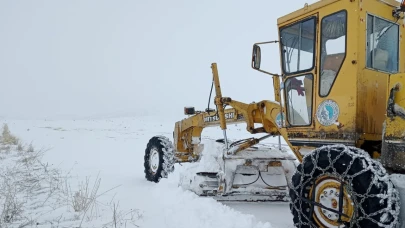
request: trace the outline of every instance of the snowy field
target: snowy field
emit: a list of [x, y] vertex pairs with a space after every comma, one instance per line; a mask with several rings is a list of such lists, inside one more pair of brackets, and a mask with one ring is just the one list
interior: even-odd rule
[[[45, 170], [58, 170], [59, 184], [50, 184], [48, 180], [43, 183], [37, 199], [22, 201], [19, 220], [6, 224], [13, 228], [27, 222], [27, 227], [80, 227], [118, 227], [142, 227], [149, 228], [158, 227], [177, 228], [202, 227], [241, 228], [254, 227], [258, 228], [293, 227], [292, 218], [287, 203], [245, 203], [233, 202], [221, 203], [209, 198], [202, 198], [178, 188], [179, 173], [186, 168], [188, 164], [176, 164], [175, 172], [157, 184], [146, 181], [144, 177], [143, 158], [146, 145], [151, 136], [162, 135], [172, 138], [173, 124], [180, 118], [155, 117], [135, 117], [100, 119], [64, 120], [1, 120], [0, 125], [7, 124], [12, 134], [19, 138], [24, 151], [30, 150], [43, 151], [43, 155], [38, 169], [34, 169], [35, 173]], [[89, 195], [93, 200], [87, 210], [75, 210], [72, 205], [78, 197], [74, 197], [83, 185], [88, 177]], [[249, 136], [244, 129], [244, 125], [229, 125], [228, 136], [232, 139], [239, 139]], [[27, 152], [18, 152], [18, 146], [12, 146], [0, 162], [7, 162], [20, 156], [26, 156]], [[221, 138], [222, 132], [217, 128], [209, 128], [203, 132], [203, 136], [214, 138]], [[265, 142], [277, 142], [278, 138], [271, 138]], [[34, 200], [36, 207], [30, 206]], [[28, 148], [31, 142], [34, 148]], [[91, 195], [93, 189], [97, 190]]]

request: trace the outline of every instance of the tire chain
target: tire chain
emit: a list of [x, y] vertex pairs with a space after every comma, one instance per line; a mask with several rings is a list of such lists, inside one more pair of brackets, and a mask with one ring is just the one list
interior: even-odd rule
[[[303, 157], [303, 162], [306, 158], [310, 157], [313, 162], [314, 167], [309, 174], [305, 174], [302, 165], [300, 170], [297, 168], [294, 176], [299, 174], [301, 177], [300, 183], [297, 187], [292, 186], [288, 187], [295, 192], [296, 197], [294, 201], [291, 201], [291, 213], [294, 209], [298, 214], [300, 223], [293, 225], [300, 227], [303, 225], [311, 227], [316, 227], [311, 221], [311, 219], [303, 213], [303, 208], [302, 206], [303, 200], [299, 197], [304, 195], [304, 186], [315, 183], [313, 179], [309, 178], [304, 182], [304, 176], [307, 177], [312, 177], [317, 169], [323, 173], [319, 176], [326, 175], [335, 176], [341, 180], [346, 179], [348, 183], [345, 185], [349, 186], [347, 190], [349, 194], [356, 197], [351, 197], [355, 206], [353, 217], [359, 209], [364, 216], [357, 217], [355, 223], [351, 223], [350, 227], [360, 227], [359, 222], [364, 219], [368, 219], [380, 227], [389, 228], [398, 223], [398, 218], [400, 206], [399, 195], [398, 191], [393, 186], [392, 182], [385, 179], [387, 175], [385, 169], [374, 160], [370, 158], [369, 154], [355, 147], [339, 145], [321, 147], [308, 154]], [[351, 189], [353, 178], [371, 170], [373, 174], [372, 179], [365, 194], [357, 194]], [[378, 197], [382, 200], [392, 197], [394, 201], [387, 201], [387, 207], [373, 213], [367, 215], [364, 209], [361, 205], [368, 197]], [[352, 159], [343, 174], [339, 174], [333, 166], [336, 161], [340, 159], [343, 155], [347, 155]], [[389, 214], [394, 217], [394, 220], [391, 224], [385, 225], [379, 222], [370, 217], [381, 213], [382, 215], [385, 213]], [[369, 194], [373, 185], [378, 186], [385, 182], [392, 191], [391, 192], [378, 194]], [[319, 159], [319, 153], [325, 153], [326, 147], [328, 150], [329, 165], [324, 169], [318, 166], [316, 161]], [[363, 160], [363, 169], [360, 171], [352, 175], [347, 175], [353, 164], [354, 160], [359, 158]], [[331, 150], [338, 147], [345, 147], [344, 151], [337, 155], [336, 158], [332, 160], [331, 155]], [[391, 210], [391, 208], [396, 202], [396, 206], [395, 210]], [[332, 168], [333, 173], [327, 172], [325, 171]], [[308, 222], [303, 222], [302, 217], [304, 217]], [[360, 202], [356, 202], [358, 198], [361, 198]], [[298, 201], [299, 205], [299, 209], [296, 205]], [[300, 192], [296, 191], [301, 188]], [[392, 194], [389, 197], [388, 194]]]

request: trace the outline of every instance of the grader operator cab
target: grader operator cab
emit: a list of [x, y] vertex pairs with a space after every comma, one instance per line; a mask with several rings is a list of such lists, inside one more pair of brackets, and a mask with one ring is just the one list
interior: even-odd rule
[[[193, 107], [185, 108], [185, 114], [190, 116], [174, 124], [173, 143], [166, 136], [156, 136], [150, 140], [145, 151], [145, 172], [147, 180], [157, 182], [173, 171], [175, 163], [191, 162], [190, 166], [182, 175], [180, 185], [202, 196], [211, 196], [219, 200], [274, 200], [289, 201], [295, 227], [404, 227], [405, 216], [400, 208], [404, 188], [405, 154], [405, 67], [401, 58], [405, 55], [405, 45], [403, 41], [405, 4], [392, 0], [321, 0], [278, 19], [279, 37], [277, 41], [253, 44], [252, 68], [272, 76], [275, 101], [265, 100], [248, 104], [222, 96], [217, 67], [213, 62], [212, 68], [216, 110], [196, 111]], [[278, 44], [280, 49], [281, 75], [261, 68], [262, 46]], [[247, 132], [263, 135], [261, 137], [244, 139], [232, 142], [227, 137], [226, 131], [228, 123], [245, 123]], [[207, 141], [202, 144], [201, 134], [204, 128], [219, 125], [225, 137], [215, 142]], [[263, 140], [271, 137], [282, 137], [290, 149], [266, 145]]]

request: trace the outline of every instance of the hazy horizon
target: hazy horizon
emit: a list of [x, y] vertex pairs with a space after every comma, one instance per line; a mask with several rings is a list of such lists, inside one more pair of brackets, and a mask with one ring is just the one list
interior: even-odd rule
[[[89, 0], [53, 1], [49, 0], [27, 1], [17, 0], [0, 2], [0, 3], [0, 73], [3, 83], [0, 93], [0, 116], [11, 118], [33, 118], [82, 117], [111, 115], [163, 113], [170, 115], [182, 115], [184, 106], [194, 106], [199, 110], [206, 109], [211, 82], [211, 62], [217, 62], [219, 70], [223, 95], [245, 102], [274, 99], [271, 77], [253, 70], [250, 65], [252, 43], [277, 39], [277, 18], [303, 7], [306, 2], [310, 3], [316, 1], [300, 0], [279, 2], [267, 1], [214, 1], [194, 2], [182, 0], [152, 2], [123, 0], [119, 1]], [[279, 73], [279, 55], [277, 45], [273, 45], [270, 66], [273, 72]]]

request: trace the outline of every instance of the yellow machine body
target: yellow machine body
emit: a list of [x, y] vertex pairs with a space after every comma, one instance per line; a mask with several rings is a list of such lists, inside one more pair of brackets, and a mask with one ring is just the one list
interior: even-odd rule
[[[399, 7], [400, 3], [393, 0], [322, 0], [278, 19], [280, 52], [282, 75], [273, 74], [274, 80], [275, 102], [263, 101], [251, 104], [246, 104], [216, 95], [218, 112], [225, 104], [233, 108], [225, 110], [225, 122], [247, 122], [247, 131], [254, 133], [268, 133], [276, 135], [281, 134], [299, 160], [309, 151], [324, 145], [341, 144], [362, 148], [375, 157], [380, 157], [383, 139], [388, 137], [391, 141], [396, 140], [395, 144], [401, 144], [405, 134], [405, 119], [399, 115], [387, 116], [388, 102], [391, 89], [395, 86], [400, 85], [395, 92], [395, 107], [405, 107], [403, 84], [405, 83], [405, 64], [401, 64], [405, 46], [401, 35], [405, 30], [403, 20], [393, 16], [393, 7]], [[176, 150], [181, 161], [189, 161], [191, 157], [197, 156], [198, 139], [205, 127], [220, 125], [221, 114], [214, 112], [203, 112], [176, 123], [174, 135]], [[378, 39], [378, 32], [387, 25], [389, 34], [383, 34], [382, 38]], [[301, 81], [299, 86], [302, 91], [300, 96], [294, 84]], [[256, 122], [264, 125], [259, 129], [252, 128]], [[384, 138], [384, 124], [387, 120], [387, 126]], [[213, 69], [214, 79], [218, 77]], [[258, 67], [253, 68], [265, 72]], [[294, 105], [302, 105], [296, 109]], [[283, 115], [278, 115], [282, 109]], [[300, 47], [295, 43], [301, 43]]]
[[[309, 125], [300, 127], [288, 125], [288, 138], [295, 146], [316, 147], [327, 144], [335, 144], [340, 143], [363, 148], [370, 152], [381, 152], [378, 148], [380, 147], [383, 134], [383, 124], [386, 119], [387, 105], [390, 85], [402, 81], [397, 75], [404, 72], [404, 65], [400, 64], [400, 54], [403, 53], [405, 47], [400, 34], [404, 32], [403, 21], [392, 16], [393, 6], [399, 6], [399, 2], [372, 0], [365, 1], [359, 0], [348, 1], [336, 0], [323, 0], [292, 13], [279, 19], [278, 24], [281, 29], [286, 26], [311, 17], [315, 17], [316, 23], [315, 32], [311, 38], [315, 38], [314, 64], [312, 70], [304, 72], [313, 74], [312, 91], [312, 118]], [[372, 28], [377, 32], [379, 23], [398, 23], [394, 25], [397, 29], [396, 37], [389, 37], [392, 33], [386, 36], [385, 42], [395, 42], [388, 51], [384, 47], [379, 47], [374, 59], [371, 58], [371, 51], [373, 43]], [[339, 49], [340, 53], [327, 54], [328, 48], [324, 46], [323, 39], [330, 39], [326, 42], [333, 42], [335, 37], [330, 38], [323, 33], [328, 33], [328, 28], [325, 22], [330, 17], [338, 14], [345, 20], [345, 25], [341, 29], [347, 31], [341, 33], [335, 42], [335, 49]], [[330, 120], [322, 120], [322, 109], [327, 102], [336, 110], [332, 119], [335, 123], [331, 124]], [[322, 84], [323, 74], [327, 70], [334, 71], [336, 75], [330, 86]], [[397, 64], [388, 69], [388, 57], [396, 55], [396, 59], [391, 61]], [[285, 76], [284, 82], [290, 78], [303, 74], [302, 73]], [[322, 53], [324, 48], [327, 53]], [[405, 125], [401, 125], [403, 130]]]
[[[175, 123], [172, 146], [168, 139], [160, 137], [151, 139], [145, 152], [145, 171], [147, 179], [156, 182], [174, 169], [171, 157], [177, 162], [191, 162], [200, 161], [220, 164], [216, 170], [200, 170], [197, 165], [186, 171], [197, 175], [182, 182], [198, 195], [233, 196], [239, 200], [252, 199], [286, 200], [288, 194], [295, 227], [395, 227], [400, 223], [405, 228], [405, 210], [400, 211], [400, 202], [405, 203], [405, 184], [403, 174], [405, 170], [405, 61], [405, 44], [402, 37], [405, 31], [404, 19], [405, 3], [392, 0], [321, 0], [278, 19], [278, 40], [253, 44], [252, 59], [252, 68], [273, 77], [274, 101], [266, 100], [250, 103], [244, 103], [222, 95], [218, 71], [216, 62], [211, 65], [215, 95], [216, 110], [195, 111], [193, 107], [185, 108], [185, 112], [189, 117]], [[223, 130], [225, 147], [220, 149], [221, 153], [210, 160], [210, 154], [201, 145], [201, 137], [204, 127], [219, 126]], [[273, 74], [271, 70], [261, 68], [261, 45], [279, 45], [280, 62], [281, 74]], [[228, 144], [226, 130], [228, 123], [245, 123], [247, 132], [254, 134], [262, 133], [266, 136], [236, 141]], [[290, 160], [285, 149], [259, 149], [259, 142], [271, 136], [282, 137], [295, 156]], [[153, 152], [165, 145], [161, 152], [164, 162], [154, 165]], [[261, 184], [249, 186], [259, 180]]]

